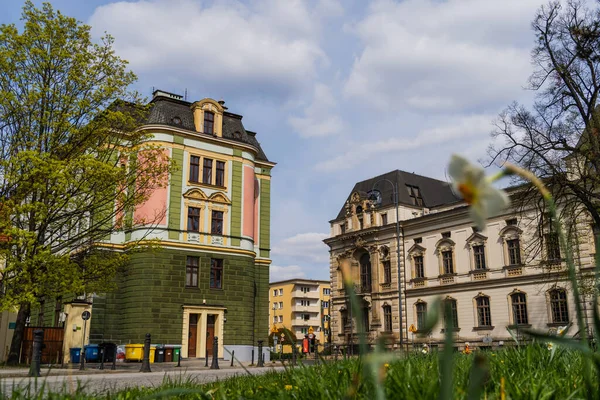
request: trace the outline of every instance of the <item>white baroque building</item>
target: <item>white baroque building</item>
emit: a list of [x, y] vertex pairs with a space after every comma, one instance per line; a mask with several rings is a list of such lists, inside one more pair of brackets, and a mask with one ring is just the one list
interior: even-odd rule
[[[330, 221], [332, 235], [324, 241], [330, 248], [330, 272], [332, 288], [331, 313], [333, 343], [339, 345], [358, 344], [357, 316], [352, 314], [342, 282], [341, 265], [347, 262], [361, 303], [361, 323], [366, 327], [369, 342], [373, 344], [381, 336], [386, 337], [393, 347], [427, 344], [434, 346], [443, 342], [444, 332], [442, 321], [430, 331], [424, 331], [426, 317], [437, 297], [450, 303], [452, 319], [450, 323], [458, 348], [469, 342], [472, 347], [495, 347], [512, 340], [508, 328], [519, 337], [523, 328], [547, 331], [569, 324], [575, 325], [569, 330], [569, 336], [577, 336], [579, 331], [576, 319], [575, 304], [558, 241], [547, 215], [532, 208], [514, 207], [490, 218], [485, 229], [479, 232], [469, 217], [469, 207], [453, 193], [448, 183], [398, 170], [357, 183], [354, 187], [337, 217]], [[594, 264], [594, 239], [591, 220], [580, 214], [568, 222], [577, 265], [581, 272], [592, 271]], [[586, 324], [591, 322], [591, 300], [582, 300], [582, 307], [586, 312]], [[519, 187], [508, 190], [512, 198], [518, 197]], [[394, 195], [396, 187], [398, 192], [397, 210]]]

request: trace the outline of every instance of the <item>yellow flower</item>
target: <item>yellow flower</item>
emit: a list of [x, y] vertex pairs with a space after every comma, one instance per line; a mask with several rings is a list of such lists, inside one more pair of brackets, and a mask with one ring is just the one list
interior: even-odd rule
[[386, 369], [389, 369], [390, 365], [389, 363], [385, 363], [384, 366]]
[[285, 385], [285, 390], [292, 390], [292, 385]]
[[504, 191], [495, 188], [491, 183], [501, 175], [498, 175], [490, 179], [486, 179], [483, 168], [470, 164], [465, 158], [457, 155], [453, 155], [450, 162], [448, 171], [453, 182], [453, 186], [456, 192], [460, 193], [466, 203], [470, 205], [470, 215], [473, 220], [479, 229], [485, 229], [485, 222], [488, 217], [495, 214], [508, 206], [509, 202], [508, 197]]
[[547, 344], [547, 348], [550, 352], [554, 347], [554, 344], [552, 342], [548, 342]]
[[568, 326], [562, 326], [557, 328], [557, 333], [559, 336], [563, 336], [566, 333]]

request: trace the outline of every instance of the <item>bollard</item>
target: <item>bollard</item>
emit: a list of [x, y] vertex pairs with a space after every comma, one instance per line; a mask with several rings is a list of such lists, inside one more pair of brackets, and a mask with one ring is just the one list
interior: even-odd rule
[[215, 336], [213, 342], [213, 354], [212, 363], [210, 367], [210, 369], [220, 369], [218, 363], [218, 337]]
[[258, 340], [258, 356], [257, 367], [264, 367], [264, 361], [262, 357], [263, 347], [263, 340]]
[[117, 351], [117, 347], [115, 344], [114, 351], [113, 360], [111, 368], [111, 370], [116, 370], [116, 365]]
[[251, 364], [250, 364], [251, 366], [254, 365], [254, 348], [252, 348], [251, 353]]
[[140, 371], [141, 372], [151, 372], [150, 365], [150, 353], [151, 337], [150, 333], [147, 333], [145, 337], [144, 346], [144, 352], [142, 364]]
[[208, 350], [209, 346], [208, 339], [205, 346], [206, 347], [205, 356], [205, 367], [208, 367], [208, 357], [209, 359]]
[[100, 347], [99, 349], [100, 363], [99, 370], [104, 370], [104, 347]]
[[178, 355], [178, 362], [177, 367], [181, 367], [181, 359], [182, 357], [181, 350], [180, 348]]
[[29, 376], [34, 377], [38, 377], [42, 374], [40, 372], [42, 352], [43, 342], [43, 330], [39, 329], [35, 329], [33, 333], [34, 339], [33, 337], [32, 356], [32, 361], [29, 372]]
[[233, 367], [234, 363], [234, 355], [235, 351], [232, 351], [231, 356], [231, 362], [230, 366]]

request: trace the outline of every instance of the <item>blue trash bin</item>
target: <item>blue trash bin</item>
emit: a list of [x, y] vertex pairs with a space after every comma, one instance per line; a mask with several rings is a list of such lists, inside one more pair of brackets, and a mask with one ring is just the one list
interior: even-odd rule
[[81, 349], [82, 348], [70, 348], [70, 355], [71, 363], [80, 363]]
[[99, 345], [95, 344], [90, 344], [85, 346], [85, 360], [88, 362], [98, 362], [99, 360]]

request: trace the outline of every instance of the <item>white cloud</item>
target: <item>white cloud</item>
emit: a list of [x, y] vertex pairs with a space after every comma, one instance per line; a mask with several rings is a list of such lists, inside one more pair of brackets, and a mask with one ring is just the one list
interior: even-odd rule
[[300, 278], [304, 278], [306, 277], [305, 273], [300, 266], [296, 265], [284, 266], [270, 265], [270, 282], [292, 279]]
[[530, 50], [533, 43], [533, 35], [529, 30], [530, 22], [540, 4], [539, 0], [509, 0], [496, 2], [476, 0], [450, 0], [442, 2], [433, 0], [409, 0], [401, 2], [382, 0], [374, 3], [365, 19], [349, 29], [356, 33], [364, 46], [362, 51], [356, 58], [345, 87], [345, 94], [351, 98], [366, 99], [374, 106], [382, 110], [403, 107], [421, 110], [437, 111], [441, 110], [448, 111], [493, 107], [514, 100], [515, 88], [522, 87], [531, 71], [530, 61]]
[[441, 124], [433, 128], [425, 129], [412, 138], [402, 137], [392, 137], [372, 142], [348, 143], [348, 150], [340, 155], [329, 160], [318, 163], [315, 167], [316, 170], [327, 171], [346, 170], [354, 167], [368, 160], [380, 159], [384, 156], [410, 150], [416, 150], [422, 148], [433, 148], [444, 143], [462, 141], [469, 141], [477, 137], [488, 137], [494, 115], [475, 115], [471, 116], [449, 118]]
[[339, 133], [343, 128], [343, 123], [342, 119], [336, 112], [336, 102], [330, 88], [323, 84], [319, 83], [315, 85], [312, 103], [304, 109], [304, 117], [290, 117], [288, 121], [293, 128], [303, 137], [310, 137], [327, 136]]
[[272, 96], [287, 95], [297, 89], [302, 88], [303, 82], [315, 76], [317, 64], [327, 62], [325, 54], [319, 46], [318, 39], [321, 18], [314, 17], [317, 10], [310, 10], [305, 2], [298, 0], [257, 0], [246, 5], [239, 1], [215, 2], [211, 5], [195, 0], [140, 0], [135, 2], [122, 1], [98, 7], [89, 20], [94, 36], [99, 36], [106, 30], [117, 39], [114, 46], [118, 54], [129, 61], [133, 70], [140, 74], [145, 72], [176, 77], [183, 73], [185, 77], [184, 85], [194, 85], [194, 79], [200, 84], [223, 92], [225, 87], [234, 88], [237, 93], [246, 91], [250, 94], [267, 93]]
[[329, 248], [323, 243], [323, 239], [329, 237], [329, 234], [323, 233], [313, 233], [300, 233], [282, 240], [273, 246], [272, 251], [273, 257], [285, 258], [289, 260], [304, 261], [323, 264], [328, 262], [329, 258]]

